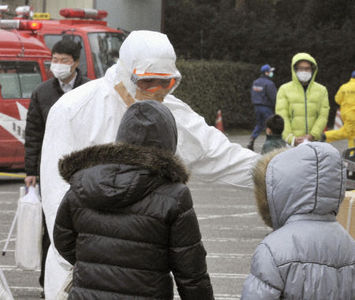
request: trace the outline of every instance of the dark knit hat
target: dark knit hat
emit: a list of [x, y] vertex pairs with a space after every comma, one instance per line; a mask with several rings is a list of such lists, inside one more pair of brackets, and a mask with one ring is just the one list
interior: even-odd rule
[[152, 100], [142, 100], [144, 101], [139, 101], [130, 106], [122, 118], [115, 141], [130, 144], [154, 147], [175, 153], [177, 145], [177, 130], [175, 120], [172, 114], [168, 108], [160, 102]]

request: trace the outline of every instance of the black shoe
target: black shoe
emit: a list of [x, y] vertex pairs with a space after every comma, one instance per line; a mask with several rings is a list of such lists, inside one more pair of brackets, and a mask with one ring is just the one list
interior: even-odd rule
[[250, 138], [248, 145], [246, 147], [251, 150], [254, 151], [254, 143], [255, 139], [254, 138]]

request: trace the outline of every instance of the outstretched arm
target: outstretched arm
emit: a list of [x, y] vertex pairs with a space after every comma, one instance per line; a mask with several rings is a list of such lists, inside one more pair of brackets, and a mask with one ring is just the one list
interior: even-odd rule
[[177, 154], [184, 162], [194, 175], [198, 176], [202, 180], [206, 182], [214, 182], [225, 183], [243, 187], [252, 187], [251, 170], [259, 156], [259, 154], [249, 150], [236, 143], [231, 143], [224, 134], [214, 127], [208, 126], [203, 117], [194, 112], [189, 106], [173, 96], [168, 96], [163, 102], [171, 111], [175, 118], [178, 130], [178, 145]]

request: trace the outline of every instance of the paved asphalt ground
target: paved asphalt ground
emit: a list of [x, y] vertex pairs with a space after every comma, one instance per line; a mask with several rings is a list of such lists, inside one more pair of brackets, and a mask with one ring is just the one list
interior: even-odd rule
[[[204, 184], [194, 178], [189, 184], [194, 200], [194, 204], [198, 217], [205, 247], [207, 251], [208, 269], [211, 277], [216, 299], [239, 299], [244, 281], [249, 271], [250, 261], [254, 250], [257, 245], [271, 230], [263, 224], [257, 213], [252, 191], [228, 186]], [[15, 299], [38, 299], [41, 290], [38, 283], [39, 271], [23, 271], [16, 268], [14, 259], [15, 237], [12, 235], [6, 256], [0, 256], [0, 267], [4, 272]], [[19, 188], [22, 184], [22, 180], [11, 179], [0, 177], [0, 248], [2, 249], [5, 243], [10, 226], [16, 210]], [[245, 146], [248, 141], [249, 135], [248, 131], [234, 131], [227, 134], [230, 140]], [[256, 140], [255, 150], [259, 152], [266, 137], [262, 136]], [[339, 142], [334, 145], [341, 151], [346, 148], [346, 142]]]

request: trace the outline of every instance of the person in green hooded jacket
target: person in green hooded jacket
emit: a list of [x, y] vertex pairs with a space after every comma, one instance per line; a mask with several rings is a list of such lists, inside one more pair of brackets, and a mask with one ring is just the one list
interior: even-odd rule
[[282, 135], [283, 139], [290, 145], [295, 146], [305, 141], [310, 141], [321, 140], [321, 136], [326, 126], [328, 120], [329, 106], [328, 93], [326, 87], [316, 82], [315, 79], [318, 69], [317, 63], [313, 57], [306, 53], [298, 53], [293, 57], [291, 66], [292, 76], [292, 81], [284, 84], [279, 88], [276, 100], [276, 113], [283, 117], [285, 126]]

